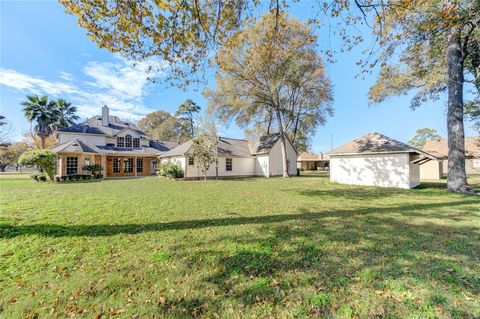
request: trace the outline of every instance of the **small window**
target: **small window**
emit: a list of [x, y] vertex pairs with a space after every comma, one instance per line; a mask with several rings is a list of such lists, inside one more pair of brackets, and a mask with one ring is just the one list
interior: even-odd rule
[[194, 158], [193, 156], [189, 156], [188, 159], [188, 164], [189, 166], [193, 166], [194, 164]]
[[90, 157], [85, 157], [84, 161], [86, 166], [90, 165], [91, 164]]
[[124, 137], [117, 137], [117, 147], [125, 147], [124, 140], [125, 140]]
[[66, 162], [66, 174], [69, 175], [76, 175], [78, 172], [78, 157], [67, 157]]
[[125, 159], [124, 162], [124, 172], [127, 173], [132, 173], [133, 171], [133, 159], [131, 158], [127, 159]]
[[113, 173], [120, 173], [120, 159], [118, 158], [114, 158], [113, 161]]
[[143, 159], [137, 159], [137, 165], [136, 169], [137, 173], [142, 173], [143, 171]]
[[132, 147], [132, 136], [130, 135], [126, 135], [125, 138], [125, 147]]
[[140, 139], [138, 138], [133, 138], [133, 147], [135, 148], [139, 148], [140, 146]]
[[230, 158], [226, 158], [226, 171], [232, 171], [232, 165], [233, 167], [232, 159]]

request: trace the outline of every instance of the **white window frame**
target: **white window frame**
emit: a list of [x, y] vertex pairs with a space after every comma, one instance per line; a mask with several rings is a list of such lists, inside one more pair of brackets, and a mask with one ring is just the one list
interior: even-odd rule
[[125, 138], [123, 137], [117, 137], [117, 147], [125, 147]]
[[231, 158], [226, 158], [225, 161], [225, 170], [228, 171], [233, 171], [233, 159]]

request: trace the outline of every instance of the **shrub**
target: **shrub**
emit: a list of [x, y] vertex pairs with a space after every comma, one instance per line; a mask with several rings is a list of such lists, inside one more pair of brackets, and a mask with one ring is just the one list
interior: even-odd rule
[[19, 159], [19, 165], [35, 165], [40, 168], [44, 170], [49, 179], [53, 181], [56, 168], [56, 154], [48, 150], [28, 150], [22, 154]]
[[74, 175], [68, 175], [67, 177], [68, 181], [73, 181], [74, 179]]
[[68, 177], [69, 176], [62, 176], [60, 177], [62, 182], [67, 181]]
[[89, 165], [83, 166], [82, 170], [86, 171], [91, 173], [91, 175], [96, 175], [103, 170], [103, 166], [102, 168], [101, 164], [91, 164], [93, 165]]
[[170, 162], [165, 162], [157, 165], [157, 169], [158, 173], [160, 176], [164, 176], [170, 178], [182, 178], [184, 175], [183, 171], [180, 165], [176, 163]]
[[39, 182], [38, 177], [41, 175], [43, 174], [31, 174], [30, 177], [34, 180], [38, 182], [38, 180]]
[[61, 181], [61, 177], [59, 176], [55, 176], [54, 178], [55, 182], [60, 182]]
[[39, 175], [38, 177], [38, 181], [42, 182], [46, 182], [47, 180], [47, 176], [43, 175]]

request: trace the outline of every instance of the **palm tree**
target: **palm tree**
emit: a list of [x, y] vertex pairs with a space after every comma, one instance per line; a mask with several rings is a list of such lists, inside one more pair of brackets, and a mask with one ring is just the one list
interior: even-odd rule
[[75, 106], [71, 106], [71, 103], [63, 99], [59, 99], [55, 101], [57, 112], [58, 110], [58, 119], [56, 125], [55, 123], [55, 128], [62, 128], [70, 126], [75, 124], [75, 121], [79, 119], [79, 116], [76, 115], [77, 109]]
[[24, 107], [23, 111], [27, 120], [31, 123], [35, 121], [38, 124], [34, 126], [34, 130], [35, 134], [39, 137], [41, 141], [41, 146], [43, 150], [45, 147], [45, 139], [53, 133], [53, 127], [58, 123], [59, 115], [55, 102], [49, 102], [47, 96], [38, 97], [36, 94], [31, 96], [27, 96], [27, 101], [20, 103]]

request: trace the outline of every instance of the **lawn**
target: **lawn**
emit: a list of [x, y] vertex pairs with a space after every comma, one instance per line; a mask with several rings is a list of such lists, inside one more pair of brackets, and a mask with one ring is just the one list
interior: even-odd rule
[[[424, 184], [415, 190], [382, 189], [331, 184], [325, 176], [238, 180], [177, 182], [153, 177], [130, 180], [111, 180], [65, 184], [37, 183], [22, 175], [2, 175], [0, 179], [0, 318], [165, 318], [431, 318], [480, 318], [480, 198], [446, 193], [444, 182]], [[480, 177], [474, 177], [469, 181], [480, 189]]]

